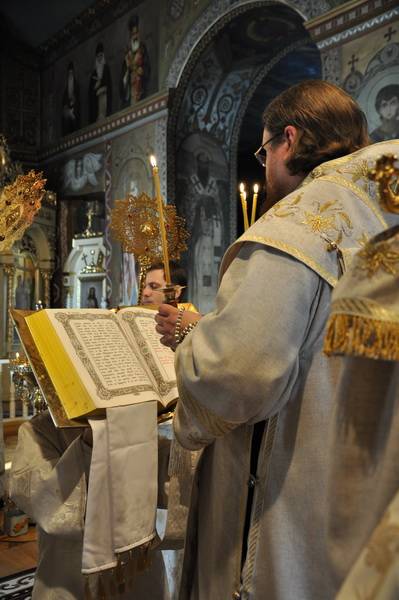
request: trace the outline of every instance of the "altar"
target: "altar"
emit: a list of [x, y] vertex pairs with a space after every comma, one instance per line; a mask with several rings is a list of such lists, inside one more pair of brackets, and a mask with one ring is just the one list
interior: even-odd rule
[[64, 266], [63, 275], [63, 286], [65, 295], [63, 305], [67, 308], [107, 308], [106, 295], [106, 274], [104, 266], [105, 251], [104, 240], [102, 236], [97, 236], [93, 237], [84, 237], [72, 239], [72, 249]]

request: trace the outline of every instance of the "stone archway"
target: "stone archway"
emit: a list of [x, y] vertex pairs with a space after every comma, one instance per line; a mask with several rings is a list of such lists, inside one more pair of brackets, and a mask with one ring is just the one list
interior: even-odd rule
[[[179, 62], [180, 49], [168, 75], [168, 85], [175, 84], [168, 121], [168, 198], [175, 203], [179, 211], [186, 219], [191, 235], [190, 249], [184, 260], [189, 274], [189, 296], [202, 313], [211, 310], [217, 287], [217, 272], [223, 252], [237, 236], [237, 158], [240, 135], [243, 124], [252, 123], [250, 116], [259, 112], [259, 123], [253, 132], [246, 130], [243, 139], [248, 146], [248, 137], [253, 136], [252, 153], [260, 136], [261, 128], [262, 98], [269, 100], [286, 87], [306, 77], [322, 77], [319, 53], [304, 26], [304, 16], [285, 2], [258, 1], [254, 2], [229, 2], [229, 9], [219, 12], [219, 18], [203, 32], [185, 63]], [[196, 36], [201, 28], [198, 23], [193, 29]], [[313, 74], [307, 72], [308, 64], [313, 64]], [[296, 4], [314, 6], [311, 1]], [[227, 2], [219, 1], [219, 9]]]

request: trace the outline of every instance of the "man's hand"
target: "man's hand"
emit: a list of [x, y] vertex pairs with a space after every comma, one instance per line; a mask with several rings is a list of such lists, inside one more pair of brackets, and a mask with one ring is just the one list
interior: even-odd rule
[[[176, 326], [177, 317], [179, 312], [177, 308], [167, 304], [160, 304], [159, 311], [155, 317], [155, 320], [157, 324], [156, 331], [162, 335], [161, 339], [161, 343], [173, 349], [175, 349], [177, 345], [174, 337]], [[189, 323], [198, 321], [202, 316], [198, 313], [188, 311], [184, 311], [181, 326], [182, 331]]]

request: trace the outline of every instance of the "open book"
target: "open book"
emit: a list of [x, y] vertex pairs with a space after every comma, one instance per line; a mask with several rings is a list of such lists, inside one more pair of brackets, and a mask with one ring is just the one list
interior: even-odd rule
[[[48, 375], [53, 388], [60, 401], [68, 419], [74, 419], [104, 412], [105, 408], [156, 400], [165, 408], [173, 404], [178, 396], [174, 366], [174, 353], [160, 343], [160, 337], [155, 330], [155, 310], [141, 307], [128, 307], [117, 312], [98, 309], [46, 309], [23, 316], [26, 332], [23, 336], [23, 327], [18, 326], [16, 316], [23, 311], [13, 311], [22, 342], [43, 393], [46, 399], [46, 386], [42, 384]], [[37, 356], [46, 369], [37, 374]], [[24, 339], [33, 342], [34, 353]], [[36, 354], [36, 361], [32, 359], [32, 354]]]

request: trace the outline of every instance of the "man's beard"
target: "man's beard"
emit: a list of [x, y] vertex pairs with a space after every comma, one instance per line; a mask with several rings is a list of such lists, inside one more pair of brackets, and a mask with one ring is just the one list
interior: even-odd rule
[[273, 178], [267, 177], [266, 180], [266, 198], [265, 203], [267, 207], [267, 210], [273, 206], [279, 201], [286, 196], [286, 191], [281, 183], [273, 180]]

